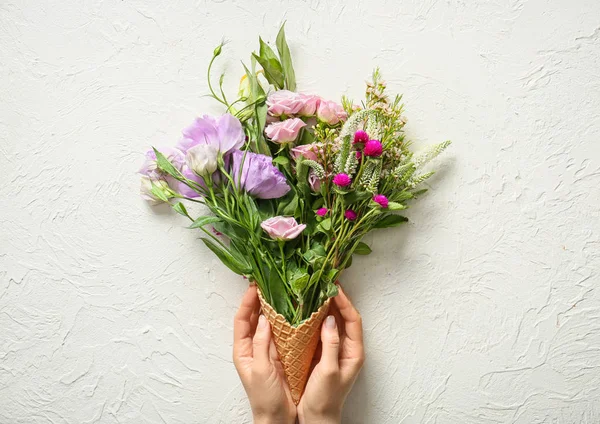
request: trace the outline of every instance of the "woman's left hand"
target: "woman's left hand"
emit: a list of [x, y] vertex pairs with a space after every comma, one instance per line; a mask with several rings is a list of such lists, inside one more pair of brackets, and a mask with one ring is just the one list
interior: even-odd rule
[[234, 333], [233, 360], [250, 402], [255, 424], [291, 424], [295, 423], [297, 411], [292, 399], [275, 346], [271, 338], [271, 330], [268, 321], [260, 312], [260, 305], [256, 286], [250, 286], [244, 296], [234, 321]]

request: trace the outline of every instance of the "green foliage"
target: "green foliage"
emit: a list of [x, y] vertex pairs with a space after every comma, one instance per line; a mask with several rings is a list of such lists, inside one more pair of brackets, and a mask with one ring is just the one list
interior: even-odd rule
[[377, 229], [393, 227], [397, 226], [408, 221], [408, 218], [400, 215], [391, 214], [387, 214], [382, 216], [379, 220], [378, 219], [372, 227]]
[[252, 267], [247, 263], [243, 257], [235, 257], [224, 247], [216, 243], [212, 240], [205, 237], [201, 239], [205, 244], [227, 267], [231, 269], [234, 273], [242, 275], [249, 275], [252, 271]]
[[359, 242], [356, 248], [354, 249], [354, 253], [358, 255], [369, 255], [372, 251], [372, 249], [366, 244], [362, 242]]
[[291, 54], [286, 40], [285, 33], [285, 22], [281, 27], [278, 33], [276, 40], [276, 45], [280, 56], [284, 74], [285, 78], [285, 85], [288, 90], [292, 91], [296, 91], [296, 83], [295, 74], [292, 62]]

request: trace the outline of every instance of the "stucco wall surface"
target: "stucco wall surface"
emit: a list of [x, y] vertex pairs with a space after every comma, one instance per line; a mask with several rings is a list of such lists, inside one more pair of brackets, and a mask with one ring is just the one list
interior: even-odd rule
[[139, 183], [135, 174], [146, 147], [175, 144], [181, 129], [200, 113], [222, 111], [206, 97], [205, 70], [213, 48], [224, 36], [230, 41], [216, 69], [227, 71], [226, 86], [233, 92], [259, 35], [273, 41], [280, 23], [285, 19], [300, 89], [334, 99], [345, 93], [359, 99], [371, 69], [379, 64], [390, 88], [405, 95], [408, 134], [416, 147], [452, 138], [453, 148], [434, 165], [441, 170], [429, 183], [431, 191], [406, 212], [412, 221], [404, 227], [370, 236], [374, 254], [357, 259], [342, 281], [364, 317], [368, 360], [344, 410], [344, 424], [489, 423], [599, 423], [600, 417], [600, 4], [597, 0], [401, 1], [143, 1], [139, 0], [1, 1], [0, 12], [0, 423], [250, 423], [249, 406], [231, 361], [232, 319], [246, 284], [230, 273], [199, 241], [183, 219], [164, 208], [151, 209], [138, 197]]

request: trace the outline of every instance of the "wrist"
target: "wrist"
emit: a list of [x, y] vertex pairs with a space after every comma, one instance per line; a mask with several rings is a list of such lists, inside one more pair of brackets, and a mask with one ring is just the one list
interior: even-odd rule
[[304, 412], [298, 411], [298, 419], [300, 424], [341, 424], [341, 409], [340, 411], [318, 412], [314, 412], [308, 411]]
[[261, 415], [253, 415], [253, 424], [295, 424], [295, 417], [291, 418], [285, 418], [273, 416]]

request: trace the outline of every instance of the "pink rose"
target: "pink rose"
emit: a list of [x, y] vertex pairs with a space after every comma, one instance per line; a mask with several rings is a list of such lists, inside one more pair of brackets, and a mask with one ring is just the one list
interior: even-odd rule
[[321, 181], [318, 177], [314, 172], [312, 169], [309, 173], [308, 177], [308, 181], [311, 188], [313, 192], [319, 192], [320, 190], [321, 185]]
[[299, 115], [307, 117], [314, 116], [320, 103], [322, 100], [320, 97], [315, 95], [299, 94], [299, 97], [302, 103], [302, 108], [298, 112]]
[[270, 94], [267, 99], [268, 113], [274, 116], [279, 116], [284, 115], [288, 116], [298, 114], [303, 107], [304, 103], [299, 94], [288, 90], [279, 90]]
[[300, 131], [306, 125], [300, 118], [292, 118], [279, 122], [270, 124], [265, 130], [265, 134], [274, 142], [279, 143], [285, 143], [294, 141], [297, 137]]
[[316, 144], [307, 144], [305, 145], [300, 145], [295, 147], [291, 149], [290, 153], [293, 160], [297, 161], [300, 156], [304, 157], [305, 159], [310, 160], [317, 161]]
[[295, 238], [306, 228], [306, 224], [298, 224], [293, 217], [276, 216], [266, 220], [261, 223], [262, 228], [272, 239], [282, 241], [290, 240]]
[[317, 116], [319, 120], [330, 125], [334, 125], [338, 123], [343, 120], [347, 120], [347, 115], [342, 106], [332, 101], [328, 101], [322, 100], [319, 104], [317, 110]]

